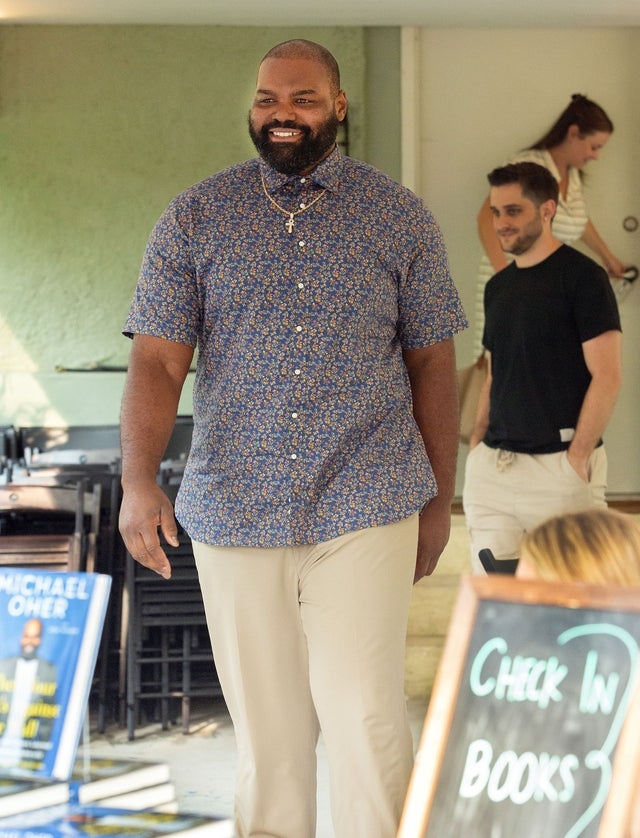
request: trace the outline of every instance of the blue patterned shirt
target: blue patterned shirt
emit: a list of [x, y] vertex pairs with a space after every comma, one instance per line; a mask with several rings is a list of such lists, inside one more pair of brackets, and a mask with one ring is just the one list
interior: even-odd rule
[[[169, 205], [150, 237], [124, 334], [149, 335], [198, 347], [194, 394], [194, 429], [192, 446], [176, 503], [176, 515], [190, 536], [201, 543], [265, 547], [318, 543], [358, 529], [395, 522], [415, 513], [438, 491], [412, 411], [411, 392], [401, 350], [426, 347], [455, 335], [467, 325], [450, 273], [441, 233], [428, 208], [412, 193], [369, 166], [335, 151], [307, 177], [281, 175], [256, 158], [226, 169], [186, 190]], [[267, 199], [260, 176], [266, 189], [282, 210]], [[295, 225], [288, 231], [291, 211]]]

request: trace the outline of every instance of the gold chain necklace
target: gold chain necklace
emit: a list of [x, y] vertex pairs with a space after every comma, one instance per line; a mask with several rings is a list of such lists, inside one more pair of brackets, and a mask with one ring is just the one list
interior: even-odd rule
[[289, 234], [293, 232], [295, 215], [297, 216], [311, 207], [324, 196], [327, 190], [323, 189], [310, 203], [302, 205], [298, 210], [291, 212], [285, 209], [278, 204], [267, 190], [262, 171], [260, 171], [261, 182], [264, 193], [274, 207], [284, 214], [288, 216], [288, 218], [285, 222], [285, 226]]

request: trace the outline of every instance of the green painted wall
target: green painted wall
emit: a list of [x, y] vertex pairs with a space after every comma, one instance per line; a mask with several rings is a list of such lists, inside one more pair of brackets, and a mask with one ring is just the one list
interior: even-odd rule
[[[254, 155], [245, 127], [259, 60], [272, 45], [289, 37], [309, 37], [326, 45], [338, 58], [350, 103], [350, 151], [353, 156], [367, 159], [396, 176], [399, 169], [399, 134], [394, 142], [367, 117], [367, 61], [376, 55], [376, 105], [387, 99], [391, 115], [398, 107], [399, 31], [355, 28], [316, 28], [308, 29], [151, 26], [0, 26], [0, 425], [93, 424], [117, 422], [124, 374], [120, 372], [56, 372], [56, 367], [90, 369], [99, 364], [125, 368], [130, 343], [120, 335], [149, 231], [169, 200], [184, 187], [227, 165]], [[181, 412], [190, 412], [189, 387], [185, 389]]]
[[402, 171], [401, 146], [401, 28], [374, 27], [365, 29], [365, 58], [366, 62], [365, 85], [364, 159], [381, 169], [397, 181], [401, 181]]

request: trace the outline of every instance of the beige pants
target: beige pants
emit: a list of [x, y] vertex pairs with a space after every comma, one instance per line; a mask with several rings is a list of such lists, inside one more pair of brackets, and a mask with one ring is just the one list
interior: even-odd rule
[[319, 545], [271, 549], [225, 548], [193, 543], [218, 675], [235, 728], [238, 753], [236, 828], [238, 837], [314, 838], [316, 827], [316, 742], [321, 728], [328, 755], [332, 815], [337, 838], [392, 838], [396, 834], [412, 766], [412, 744], [404, 693], [404, 657], [408, 611], [416, 556], [418, 516], [391, 525], [351, 533]]
[[481, 442], [469, 452], [466, 463], [463, 496], [463, 505], [470, 538], [472, 567], [475, 573], [485, 574], [477, 555], [480, 549], [490, 548], [497, 560], [518, 558], [522, 534], [552, 516], [606, 505], [605, 494], [607, 474], [607, 461], [604, 445], [595, 449], [589, 461], [589, 482], [584, 482], [569, 463], [566, 452], [536, 455], [522, 454], [491, 448]]

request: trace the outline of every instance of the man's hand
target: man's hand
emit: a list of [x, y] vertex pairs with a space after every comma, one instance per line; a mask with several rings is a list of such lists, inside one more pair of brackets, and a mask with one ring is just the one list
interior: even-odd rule
[[161, 545], [158, 528], [169, 545], [178, 546], [177, 527], [171, 502], [159, 486], [155, 482], [148, 485], [125, 489], [120, 512], [119, 528], [127, 549], [136, 561], [167, 579], [171, 577], [171, 565]]
[[426, 453], [430, 461], [440, 494], [431, 500], [421, 514], [419, 527], [418, 548], [414, 581], [432, 573], [449, 538], [451, 522], [451, 501], [454, 491], [459, 435], [459, 418], [454, 339], [448, 339], [421, 349], [403, 350], [403, 357], [410, 382], [414, 417], [423, 439]]
[[429, 502], [420, 515], [419, 523], [418, 546], [414, 584], [425, 576], [431, 575], [434, 571], [441, 555], [449, 540], [451, 524], [451, 506], [448, 501], [444, 502], [437, 497]]
[[569, 448], [567, 452], [567, 458], [570, 464], [579, 477], [587, 484], [589, 481], [589, 474], [588, 469], [590, 457], [578, 456]]

